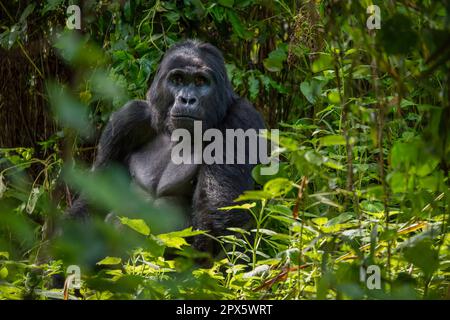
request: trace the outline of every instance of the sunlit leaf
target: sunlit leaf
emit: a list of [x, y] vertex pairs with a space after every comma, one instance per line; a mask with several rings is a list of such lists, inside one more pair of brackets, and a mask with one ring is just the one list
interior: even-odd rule
[[132, 229], [146, 236], [150, 235], [150, 229], [147, 225], [144, 220], [140, 219], [130, 219], [126, 217], [119, 217], [120, 220], [122, 224], [126, 225]]
[[322, 146], [339, 145], [345, 145], [346, 143], [345, 139], [343, 136], [339, 135], [330, 135], [328, 136], [327, 136], [320, 138], [320, 143]]
[[97, 262], [97, 265], [113, 265], [120, 264], [122, 261], [123, 260], [119, 257], [110, 257], [108, 256], [101, 260], [102, 261]]
[[314, 79], [310, 81], [305, 81], [300, 84], [300, 89], [303, 94], [311, 104], [314, 104], [320, 96], [321, 95], [323, 83], [317, 80]]
[[293, 186], [291, 182], [288, 179], [284, 178], [277, 178], [271, 180], [264, 185], [264, 191], [268, 193], [273, 197], [279, 196], [285, 194], [291, 190]]
[[243, 209], [248, 210], [255, 207], [256, 205], [256, 203], [254, 202], [250, 203], [246, 203], [239, 205], [230, 206], [218, 208], [221, 210], [225, 210], [226, 211], [236, 209]]
[[8, 275], [8, 269], [5, 267], [1, 268], [0, 269], [0, 279], [5, 279]]
[[30, 14], [34, 11], [35, 5], [36, 4], [29, 4], [23, 11], [19, 19], [19, 20], [21, 23], [25, 22], [25, 21]]
[[183, 237], [174, 236], [170, 234], [162, 234], [157, 236], [167, 247], [181, 249], [182, 246], [189, 245]]

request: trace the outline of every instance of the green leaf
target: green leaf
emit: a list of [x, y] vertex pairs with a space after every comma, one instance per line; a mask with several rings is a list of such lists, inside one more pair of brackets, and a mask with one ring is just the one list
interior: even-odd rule
[[302, 93], [307, 99], [311, 104], [314, 104], [320, 96], [322, 91], [322, 87], [324, 83], [318, 80], [314, 79], [310, 81], [305, 81], [300, 84], [300, 89]]
[[42, 14], [44, 14], [49, 11], [52, 11], [58, 9], [58, 7], [65, 1], [63, 0], [46, 0], [46, 2], [42, 10]]
[[234, 227], [236, 228], [227, 228], [227, 230], [238, 233], [245, 234], [249, 234], [251, 233], [246, 230], [241, 228]]
[[263, 62], [264, 66], [268, 71], [273, 72], [278, 72], [282, 70], [283, 68], [283, 63], [287, 58], [287, 56], [285, 48], [281, 47], [280, 47], [275, 50], [269, 53], [269, 56]]
[[0, 269], [0, 277], [1, 279], [5, 279], [8, 275], [8, 269], [5, 267], [4, 267]]
[[126, 225], [132, 229], [146, 236], [150, 236], [150, 229], [144, 220], [140, 219], [130, 219], [126, 217], [119, 217], [120, 220], [122, 224]]
[[192, 227], [190, 227], [180, 231], [176, 231], [164, 234], [166, 235], [164, 236], [173, 237], [189, 237], [198, 235], [206, 233], [204, 232], [206, 231], [197, 230], [193, 230]]
[[345, 138], [341, 135], [331, 135], [327, 136], [320, 138], [320, 143], [322, 146], [341, 145], [345, 145], [346, 143]]
[[130, 21], [132, 18], [132, 9], [134, 9], [131, 4], [130, 1], [126, 1], [123, 8], [124, 15], [127, 21]]
[[334, 161], [328, 160], [329, 161], [324, 161], [323, 164], [324, 165], [332, 169], [339, 170], [344, 170], [345, 167], [341, 164], [338, 163]]
[[372, 73], [370, 65], [357, 65], [353, 71], [352, 78], [355, 79], [370, 79]]
[[364, 200], [360, 202], [360, 206], [363, 211], [373, 213], [379, 213], [384, 212], [384, 206], [382, 202], [376, 201], [372, 201]]
[[289, 176], [288, 171], [289, 171], [288, 164], [284, 162], [280, 162], [282, 163], [279, 163], [279, 169], [277, 173], [273, 175], [266, 175], [261, 173], [261, 169], [265, 167], [266, 166], [260, 164], [254, 167], [252, 171], [252, 176], [256, 183], [260, 185], [263, 185], [272, 179], [282, 177], [287, 177]]
[[327, 95], [328, 101], [332, 104], [333, 104], [337, 105], [341, 103], [339, 93], [336, 88], [335, 90], [331, 90]]
[[206, 231], [196, 230], [192, 230], [192, 226], [183, 230], [158, 235], [158, 236], [155, 237], [160, 240], [165, 246], [173, 248], [181, 249], [181, 247], [188, 244], [184, 238], [198, 235], [206, 233], [204, 232]]
[[415, 143], [410, 143], [396, 142], [391, 150], [391, 163], [393, 168], [409, 167], [412, 162], [417, 159], [418, 153], [418, 149]]
[[280, 213], [281, 214], [291, 217], [292, 215], [292, 210], [288, 207], [283, 205], [277, 204], [275, 205], [271, 205], [268, 209], [272, 212]]
[[163, 15], [168, 19], [170, 23], [174, 24], [178, 22], [180, 20], [180, 16], [178, 12], [174, 11], [170, 11], [167, 13]]
[[334, 64], [333, 57], [329, 54], [322, 53], [319, 58], [314, 61], [312, 65], [312, 71], [315, 73], [320, 72], [326, 70], [333, 70], [334, 68]]
[[273, 197], [277, 197], [283, 195], [284, 195], [289, 192], [292, 188], [292, 184], [288, 179], [284, 178], [277, 178], [269, 181], [264, 185], [264, 191], [268, 193]]
[[122, 260], [120, 257], [110, 257], [108, 256], [101, 260], [102, 261], [97, 262], [97, 265], [113, 265], [120, 264]]
[[236, 209], [241, 209], [248, 210], [256, 206], [256, 203], [254, 202], [250, 203], [246, 203], [239, 205], [230, 206], [218, 208], [220, 209], [218, 210], [222, 210], [226, 211]]
[[68, 62], [77, 68], [84, 67], [82, 66], [91, 67], [98, 66], [106, 62], [104, 52], [92, 42], [88, 41], [88, 37], [82, 37], [77, 33], [68, 31], [58, 36], [54, 42], [54, 46], [59, 54]]
[[181, 249], [181, 247], [188, 244], [184, 238], [175, 236], [169, 233], [167, 234], [162, 234], [157, 236], [158, 239], [160, 240], [168, 247], [179, 249]]
[[326, 226], [332, 226], [344, 223], [353, 218], [355, 217], [350, 213], [348, 212], [345, 212], [331, 219], [326, 222]]
[[251, 191], [246, 191], [236, 199], [234, 200], [237, 202], [241, 201], [254, 200], [260, 200], [269, 199], [272, 197], [270, 193], [264, 191], [254, 190], [249, 190]]
[[317, 217], [319, 218], [314, 218], [312, 219], [313, 223], [314, 223], [319, 226], [323, 226], [324, 225], [328, 222], [328, 218], [324, 217]]
[[278, 233], [272, 230], [268, 229], [261, 228], [259, 229], [252, 229], [251, 232], [256, 233], [258, 232], [265, 235], [270, 236], [274, 236], [278, 234]]
[[437, 166], [439, 165], [440, 161], [439, 159], [435, 158], [430, 158], [426, 159], [422, 159], [426, 161], [425, 163], [419, 164], [416, 166], [415, 171], [416, 174], [421, 177], [424, 177], [434, 172]]
[[324, 162], [323, 157], [319, 154], [312, 150], [308, 150], [305, 154], [304, 157], [308, 162], [313, 164], [319, 166]]

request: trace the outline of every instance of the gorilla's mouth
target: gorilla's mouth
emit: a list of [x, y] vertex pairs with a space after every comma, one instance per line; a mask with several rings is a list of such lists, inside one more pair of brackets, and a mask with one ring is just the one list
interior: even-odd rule
[[171, 117], [175, 120], [180, 121], [178, 120], [185, 121], [187, 120], [192, 121], [201, 121], [202, 119], [196, 116], [195, 116], [188, 114], [172, 114]]

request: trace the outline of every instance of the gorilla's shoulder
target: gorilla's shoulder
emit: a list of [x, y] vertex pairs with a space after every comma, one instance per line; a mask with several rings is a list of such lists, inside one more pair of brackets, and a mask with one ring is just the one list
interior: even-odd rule
[[227, 114], [225, 118], [225, 124], [226, 128], [241, 129], [264, 129], [265, 127], [264, 121], [262, 116], [250, 102], [245, 98], [238, 97], [231, 105], [228, 110]]

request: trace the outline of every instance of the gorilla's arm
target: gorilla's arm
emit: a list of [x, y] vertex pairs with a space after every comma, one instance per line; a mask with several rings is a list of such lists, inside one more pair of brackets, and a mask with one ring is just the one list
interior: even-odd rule
[[[228, 211], [218, 210], [217, 208], [232, 205], [234, 200], [245, 191], [254, 188], [254, 183], [251, 174], [254, 165], [248, 164], [213, 164], [211, 165], [202, 165], [198, 175], [198, 181], [193, 199], [193, 227], [196, 229], [207, 230], [214, 236], [226, 234], [226, 228], [233, 227], [240, 227], [244, 228], [248, 225], [250, 218], [249, 213], [242, 211]], [[265, 126], [261, 116], [247, 100], [243, 99], [238, 99], [231, 107], [228, 112], [223, 124], [221, 127], [224, 133], [224, 129], [243, 129], [244, 131], [248, 129], [263, 129]], [[207, 251], [217, 253], [217, 248], [213, 248], [213, 243], [205, 236], [199, 236], [194, 239], [194, 247], [202, 251]], [[246, 150], [246, 156], [248, 156], [248, 150]]]
[[[93, 170], [97, 170], [106, 167], [112, 163], [124, 164], [126, 158], [131, 152], [151, 139], [155, 134], [152, 123], [151, 109], [146, 101], [138, 100], [129, 102], [120, 109], [112, 114], [109, 121], [102, 133], [98, 146], [98, 152], [93, 166]], [[83, 219], [88, 217], [88, 205], [85, 198], [82, 194], [73, 204], [66, 214], [70, 217]]]
[[136, 100], [127, 103], [126, 105], [111, 115], [110, 119], [101, 136], [98, 147], [98, 153], [94, 165], [94, 169], [105, 166], [112, 162], [122, 163], [131, 152], [150, 140], [156, 134], [151, 125], [151, 109], [146, 101]]

